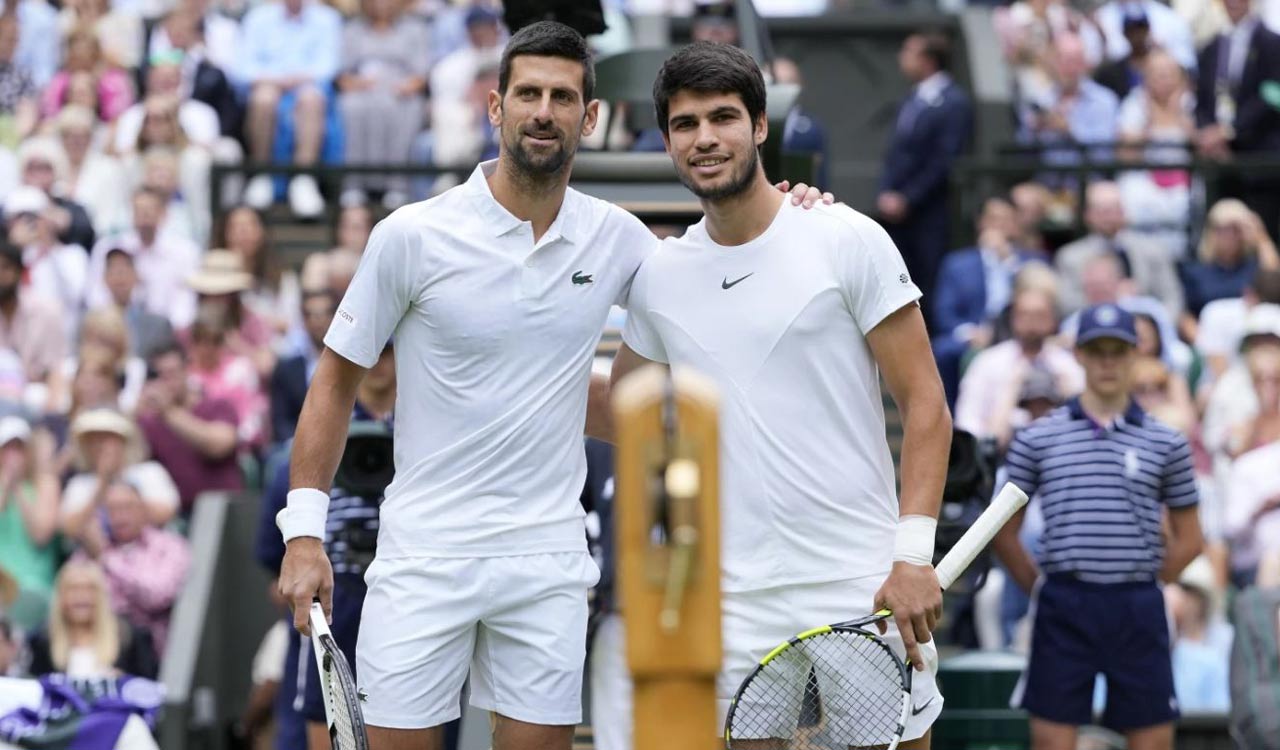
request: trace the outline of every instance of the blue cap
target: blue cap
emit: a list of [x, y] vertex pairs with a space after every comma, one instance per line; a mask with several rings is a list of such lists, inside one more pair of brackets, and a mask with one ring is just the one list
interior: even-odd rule
[[1149, 27], [1149, 19], [1144, 9], [1140, 6], [1128, 6], [1123, 10], [1122, 27], [1126, 28], [1140, 26], [1145, 26]]
[[465, 16], [464, 25], [469, 28], [474, 25], [483, 24], [498, 23], [501, 19], [497, 13], [487, 7], [477, 6], [469, 9]]
[[1117, 339], [1134, 346], [1138, 345], [1134, 315], [1113, 304], [1101, 304], [1087, 308], [1081, 312], [1076, 340], [1076, 345], [1081, 346], [1095, 340], [1105, 338]]

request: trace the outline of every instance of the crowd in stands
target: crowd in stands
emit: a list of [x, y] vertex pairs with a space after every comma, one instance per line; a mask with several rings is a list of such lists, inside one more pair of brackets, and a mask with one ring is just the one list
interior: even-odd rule
[[[116, 0], [10, 0], [0, 17], [0, 499], [0, 673], [100, 675], [116, 670], [154, 678], [166, 646], [168, 618], [191, 562], [186, 535], [197, 496], [208, 490], [240, 490], [272, 480], [294, 428], [322, 340], [378, 214], [448, 185], [391, 174], [352, 174], [338, 186], [262, 173], [225, 184], [226, 205], [211, 205], [213, 165], [253, 162], [464, 165], [497, 153], [485, 109], [506, 34], [498, 4], [484, 0]], [[1280, 304], [1280, 178], [1250, 173], [1209, 186], [1188, 166], [1194, 157], [1233, 163], [1280, 157], [1280, 39], [1250, 0], [1111, 0], [1090, 11], [1059, 0], [1017, 0], [992, 14], [1011, 74], [1017, 138], [1043, 169], [985, 200], [974, 216], [972, 247], [950, 248], [949, 167], [971, 141], [973, 106], [951, 70], [951, 42], [933, 31], [910, 36], [898, 60], [912, 88], [891, 129], [878, 196], [862, 209], [889, 228], [922, 289], [934, 350], [958, 426], [1003, 451], [1017, 431], [1082, 388], [1082, 373], [1071, 352], [1076, 313], [1086, 305], [1110, 301], [1138, 315], [1141, 354], [1133, 395], [1148, 413], [1186, 433], [1194, 448], [1208, 553], [1166, 594], [1177, 635], [1174, 658], [1191, 707], [1222, 711], [1230, 629], [1223, 609], [1228, 590], [1280, 583]], [[288, 269], [272, 251], [265, 216], [285, 203], [294, 217], [315, 218], [337, 204], [332, 248]], [[982, 647], [1025, 649], [1025, 608], [997, 572], [978, 603]], [[608, 13], [696, 12], [695, 37], [738, 40], [731, 11], [702, 3], [631, 0], [605, 3]], [[797, 111], [783, 133], [791, 149], [825, 152], [827, 135], [817, 119]], [[842, 4], [823, 0], [755, 0], [765, 14], [818, 13]], [[600, 133], [596, 147], [661, 149], [652, 132]], [[280, 683], [285, 634], [274, 634], [254, 681]], [[770, 77], [799, 82], [799, 67], [778, 59]], [[1087, 161], [1124, 166], [1112, 176], [1076, 168]]]

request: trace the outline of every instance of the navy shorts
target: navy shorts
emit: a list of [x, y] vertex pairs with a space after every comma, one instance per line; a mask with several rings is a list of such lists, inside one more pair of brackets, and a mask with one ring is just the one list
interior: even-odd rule
[[1102, 674], [1106, 681], [1106, 704], [1101, 724], [1119, 732], [1171, 722], [1179, 716], [1172, 674], [1169, 628], [1162, 592], [1154, 582], [1107, 585], [1085, 583], [1068, 576], [1052, 575], [1041, 583], [1033, 602], [1033, 624], [1030, 659], [1014, 701], [1036, 718], [1079, 726], [1093, 723], [1092, 698], [1097, 674]]
[[[336, 644], [346, 657], [354, 675], [356, 646], [361, 613], [367, 588], [362, 576], [347, 574], [338, 574], [335, 579], [332, 601], [333, 608], [330, 629]], [[318, 670], [314, 656], [308, 648], [306, 655], [306, 675], [300, 713], [309, 721], [322, 723], [326, 720]]]

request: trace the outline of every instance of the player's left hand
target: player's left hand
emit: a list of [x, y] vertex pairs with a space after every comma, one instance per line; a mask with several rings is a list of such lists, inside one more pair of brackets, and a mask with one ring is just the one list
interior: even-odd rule
[[828, 205], [833, 204], [835, 200], [833, 194], [829, 192], [823, 192], [816, 188], [803, 183], [798, 183], [792, 188], [789, 181], [784, 180], [774, 185], [778, 190], [790, 193], [793, 205], [802, 205], [807, 209], [811, 208], [820, 201]]
[[[899, 630], [909, 661], [916, 670], [922, 671], [926, 668], [918, 644], [930, 642], [933, 630], [942, 614], [942, 592], [936, 573], [931, 565], [915, 565], [905, 562], [897, 561], [875, 597], [875, 609], [890, 609]], [[881, 620], [876, 624], [882, 635], [887, 631], [887, 622]]]

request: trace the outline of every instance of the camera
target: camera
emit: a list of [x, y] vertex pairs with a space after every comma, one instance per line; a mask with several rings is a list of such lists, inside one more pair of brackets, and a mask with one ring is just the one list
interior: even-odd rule
[[334, 484], [337, 488], [349, 494], [370, 498], [380, 498], [391, 483], [395, 473], [392, 428], [380, 421], [353, 421], [350, 426], [344, 452], [335, 475]]

